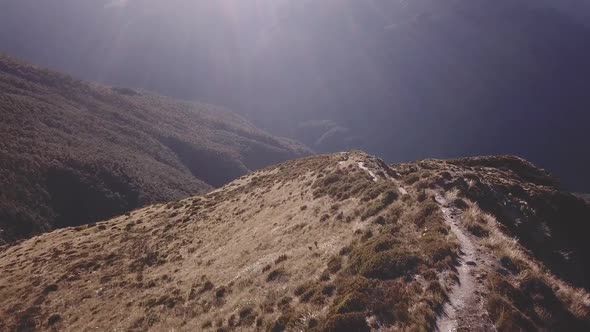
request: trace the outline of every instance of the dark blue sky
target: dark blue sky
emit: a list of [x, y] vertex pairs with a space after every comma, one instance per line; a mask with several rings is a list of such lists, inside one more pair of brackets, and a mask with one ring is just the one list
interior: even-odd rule
[[[434, 157], [442, 158], [486, 154], [515, 154], [525, 157], [557, 174], [571, 190], [590, 191], [590, 92], [590, 5], [585, 0], [415, 0], [411, 1], [389, 0], [273, 0], [247, 1], [233, 0], [189, 1], [130, 0], [126, 1], [62, 0], [4, 0], [0, 5], [0, 51], [83, 78], [112, 84], [144, 88], [180, 98], [201, 100], [229, 107], [274, 133], [299, 138], [317, 149], [327, 151], [355, 147], [362, 148], [392, 162]], [[317, 133], [318, 137], [302, 136], [299, 127], [310, 120], [330, 120], [339, 130]]]

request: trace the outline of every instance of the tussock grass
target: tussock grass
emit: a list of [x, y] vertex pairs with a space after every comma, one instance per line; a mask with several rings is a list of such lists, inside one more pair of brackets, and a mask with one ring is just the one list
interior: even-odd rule
[[485, 237], [489, 236], [491, 230], [489, 224], [493, 218], [482, 211], [476, 204], [468, 202], [468, 208], [463, 212], [462, 221], [467, 230], [473, 234], [479, 237]]
[[[546, 268], [536, 262], [529, 254], [525, 252], [517, 239], [511, 238], [504, 234], [493, 217], [486, 215], [487, 223], [490, 230], [488, 238], [482, 239], [482, 244], [491, 249], [504, 269], [510, 273], [508, 275], [494, 274], [489, 280], [489, 287], [492, 291], [487, 302], [487, 308], [498, 330], [534, 330], [547, 328], [552, 329], [565, 329], [575, 331], [587, 329], [590, 321], [590, 296], [584, 290], [571, 287], [548, 272]], [[481, 215], [478, 210], [475, 215]]]
[[361, 218], [365, 220], [370, 217], [374, 216], [383, 210], [395, 201], [399, 196], [397, 190], [389, 190], [383, 193], [379, 199], [370, 203], [365, 210]]
[[[462, 225], [475, 236], [475, 243], [483, 245], [499, 263], [498, 273], [491, 273], [486, 283], [490, 293], [486, 300], [486, 306], [498, 330], [590, 330], [590, 298], [585, 290], [573, 287], [566, 282], [572, 280], [579, 284], [588, 284], [574, 277], [579, 271], [571, 266], [583, 266], [587, 243], [581, 235], [586, 227], [581, 217], [590, 215], [588, 209], [568, 195], [561, 193], [554, 188], [555, 181], [546, 172], [519, 158], [511, 157], [484, 157], [463, 159], [447, 163], [432, 161], [425, 168], [422, 163], [401, 165], [398, 169], [407, 183], [411, 183], [414, 190], [428, 189], [431, 185], [446, 189], [445, 198], [452, 205], [462, 210]], [[430, 229], [423, 221], [423, 216], [434, 210], [425, 205], [421, 212], [410, 206], [415, 211], [409, 216], [404, 213], [403, 222], [411, 220], [421, 229]], [[568, 260], [561, 259], [556, 253], [567, 252]], [[429, 200], [424, 195], [419, 200], [427, 204]]]
[[[45, 262], [53, 285], [42, 284], [30, 290], [20, 287], [19, 297], [5, 287], [0, 290], [16, 310], [16, 318], [6, 317], [11, 327], [19, 321], [30, 322], [38, 318], [47, 325], [49, 316], [57, 312], [62, 318], [53, 326], [71, 324], [81, 330], [87, 326], [56, 309], [54, 300], [42, 302], [40, 314], [26, 313], [27, 305], [37, 300], [36, 293], [73, 302], [80, 294], [74, 293], [75, 287], [87, 287], [86, 278], [94, 279], [91, 290], [103, 287], [99, 298], [109, 300], [113, 309], [130, 308], [133, 317], [128, 328], [138, 330], [179, 328], [189, 330], [334, 331], [354, 329], [364, 331], [434, 331], [436, 317], [451, 294], [448, 287], [460, 279], [456, 270], [460, 246], [434, 195], [447, 187], [451, 215], [463, 216], [466, 227], [472, 224], [487, 227], [488, 236], [476, 237], [464, 232], [484, 259], [469, 264], [486, 307], [499, 330], [578, 330], [589, 317], [590, 299], [585, 291], [570, 286], [552, 274], [524, 243], [518, 232], [492, 217], [486, 203], [502, 197], [508, 202], [509, 193], [528, 203], [524, 186], [502, 187], [485, 177], [494, 172], [491, 168], [463, 178], [461, 167], [436, 161], [425, 162], [428, 172], [420, 172], [422, 163], [401, 167], [400, 176], [384, 178], [392, 173], [384, 168], [380, 174], [372, 160], [360, 155], [345, 156], [341, 154], [297, 161], [253, 174], [213, 194], [131, 214], [115, 221], [41, 237], [58, 241], [49, 243], [24, 242], [41, 255], [55, 258]], [[34, 283], [18, 266], [7, 265], [12, 261], [28, 266], [26, 272], [34, 271], [34, 259], [18, 260], [15, 248], [28, 248], [17, 245], [0, 254], [7, 274]], [[388, 203], [388, 192], [397, 188], [400, 178], [411, 173], [425, 174], [412, 186], [403, 187], [407, 193]], [[380, 177], [377, 183], [356, 165], [360, 159]], [[136, 289], [146, 296], [137, 302], [126, 289]], [[71, 245], [81, 238], [87, 257]], [[59, 246], [61, 235], [69, 233], [70, 244]], [[113, 250], [113, 255], [95, 255], [101, 248]], [[367, 209], [374, 206], [376, 213], [362, 221]], [[63, 264], [62, 256], [75, 259], [75, 264]], [[80, 311], [87, 310], [83, 305], [94, 305], [93, 298], [81, 304]], [[101, 323], [107, 330], [110, 318], [103, 315]], [[479, 178], [470, 190], [466, 179]], [[437, 191], [421, 188], [422, 184], [434, 185]], [[459, 211], [453, 208], [460, 199], [464, 204]], [[126, 295], [124, 302], [117, 302], [120, 294]], [[120, 321], [125, 317], [112, 313]], [[489, 188], [500, 188], [490, 194]], [[519, 216], [522, 210], [512, 209]]]
[[[458, 254], [458, 244], [456, 239], [450, 234], [438, 205], [432, 201], [418, 202], [413, 191], [409, 199], [388, 204], [382, 208], [383, 213], [378, 226], [371, 231], [359, 232], [359, 238], [341, 251], [342, 267], [334, 274], [335, 297], [331, 303], [327, 315], [319, 320], [319, 330], [329, 331], [354, 327], [361, 331], [382, 326], [395, 326], [402, 329], [432, 329], [438, 312], [447, 299], [447, 292], [436, 278], [438, 271], [447, 271], [453, 275], [452, 269]], [[428, 276], [426, 284], [422, 285], [407, 278], [416, 274]], [[297, 292], [305, 295], [306, 286]], [[383, 196], [374, 201], [380, 202]]]
[[267, 282], [278, 281], [286, 279], [288, 276], [288, 274], [284, 268], [277, 268], [269, 273], [266, 278], [266, 280]]
[[460, 190], [458, 188], [454, 188], [445, 192], [445, 197], [448, 202], [453, 202], [457, 199], [458, 199], [460, 194]]

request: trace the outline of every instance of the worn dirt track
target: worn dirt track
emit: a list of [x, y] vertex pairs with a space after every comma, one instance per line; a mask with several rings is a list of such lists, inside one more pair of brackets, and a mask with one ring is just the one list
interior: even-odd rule
[[443, 311], [437, 321], [437, 330], [442, 332], [453, 331], [496, 331], [483, 304], [481, 278], [485, 276], [488, 265], [488, 260], [478, 254], [478, 249], [476, 244], [472, 241], [471, 236], [460, 224], [461, 216], [461, 210], [449, 205], [445, 197], [441, 194], [436, 194], [436, 201], [440, 204], [447, 223], [451, 228], [452, 233], [456, 236], [461, 245], [461, 256], [457, 270], [459, 277], [458, 283], [449, 295], [449, 302], [443, 307]]

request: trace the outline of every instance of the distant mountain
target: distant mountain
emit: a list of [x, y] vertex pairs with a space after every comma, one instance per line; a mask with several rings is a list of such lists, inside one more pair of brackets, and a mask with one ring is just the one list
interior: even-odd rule
[[[283, 136], [292, 135], [294, 126], [314, 120], [332, 120], [340, 128], [330, 132], [318, 146], [322, 150], [351, 145], [381, 156], [390, 163], [434, 157], [447, 158], [488, 154], [512, 154], [522, 156], [557, 174], [570, 191], [588, 191], [590, 187], [590, 155], [587, 144], [590, 139], [590, 96], [586, 79], [590, 74], [590, 0], [320, 0], [262, 0], [258, 1], [230, 0], [50, 0], [2, 0], [0, 4], [0, 50], [88, 79], [119, 85], [147, 88], [167, 95], [221, 104], [248, 116], [257, 126]], [[345, 141], [356, 137], [364, 138], [351, 144]]]
[[307, 148], [290, 140], [274, 137], [258, 129], [237, 115], [209, 105], [179, 101], [132, 89], [112, 87], [83, 82], [62, 74], [39, 68], [0, 54], [0, 240], [10, 241], [56, 228], [94, 222], [124, 213], [147, 204], [172, 200], [209, 191], [255, 169], [311, 153]]
[[576, 195], [581, 198], [588, 202], [590, 205], [590, 194], [584, 193], [577, 193]]
[[364, 145], [364, 139], [353, 132], [348, 128], [344, 127], [333, 121], [329, 120], [312, 120], [301, 123], [293, 129], [293, 136], [299, 141], [312, 148], [317, 152], [323, 152], [344, 151], [353, 149], [357, 149]]
[[381, 160], [358, 151], [294, 160], [247, 175], [211, 193], [166, 204], [152, 205], [102, 223], [59, 230], [0, 249], [0, 330], [77, 331], [95, 330], [156, 331], [387, 331], [588, 331], [590, 327], [590, 248], [588, 238], [590, 207], [570, 194], [558, 190], [552, 177], [527, 161], [511, 156], [483, 157], [444, 161], [432, 160], [388, 166]]

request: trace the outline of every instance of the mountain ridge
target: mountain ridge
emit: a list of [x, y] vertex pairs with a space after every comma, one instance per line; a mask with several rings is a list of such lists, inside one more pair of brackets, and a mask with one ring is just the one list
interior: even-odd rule
[[[428, 160], [390, 166], [377, 158], [357, 151], [293, 160], [248, 174], [210, 193], [170, 203], [150, 206], [105, 222], [55, 231], [0, 249], [0, 296], [7, 300], [0, 310], [1, 329], [82, 330], [88, 328], [142, 330], [293, 330], [339, 331], [345, 328], [366, 331], [379, 328], [431, 330], [441, 326], [467, 328], [475, 322], [500, 331], [565, 328], [582, 332], [590, 323], [587, 246], [582, 237], [589, 226], [582, 221], [590, 215], [589, 204], [546, 183], [547, 173], [516, 157], [489, 157], [447, 161]], [[446, 312], [451, 319], [441, 322]], [[75, 303], [78, 310], [68, 309]]]

